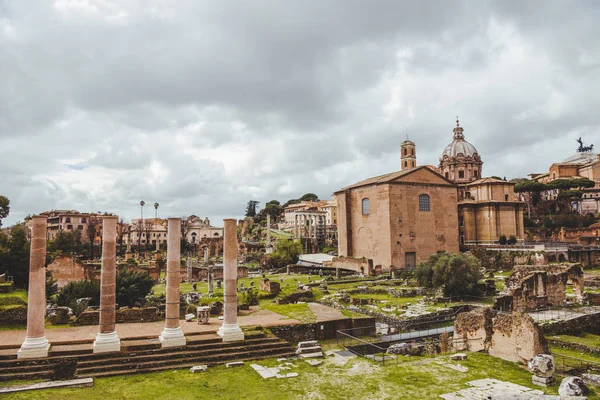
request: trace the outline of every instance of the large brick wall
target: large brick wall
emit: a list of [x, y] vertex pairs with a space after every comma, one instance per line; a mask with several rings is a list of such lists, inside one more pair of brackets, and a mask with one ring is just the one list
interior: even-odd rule
[[52, 274], [53, 278], [57, 280], [57, 285], [60, 289], [70, 282], [83, 280], [85, 279], [92, 280], [96, 278], [95, 269], [96, 271], [96, 265], [85, 265], [75, 257], [63, 255], [59, 255], [55, 259], [47, 268]]
[[[428, 168], [419, 168], [390, 182], [360, 186], [336, 193], [338, 208], [338, 229], [339, 255], [348, 257], [372, 259], [374, 265], [381, 265], [386, 273], [391, 267], [402, 268], [407, 266], [406, 253], [415, 253], [415, 264], [420, 262], [439, 251], [459, 252], [458, 229], [458, 188]], [[425, 194], [430, 196], [430, 211], [419, 211], [419, 196]], [[368, 215], [363, 214], [362, 204], [365, 198], [369, 198], [370, 208]]]

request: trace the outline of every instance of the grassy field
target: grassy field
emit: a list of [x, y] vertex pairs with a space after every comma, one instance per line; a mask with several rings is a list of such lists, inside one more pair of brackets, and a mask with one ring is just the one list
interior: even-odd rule
[[[469, 353], [469, 359], [460, 363], [470, 370], [465, 373], [460, 373], [436, 363], [436, 359], [415, 358], [418, 362], [406, 362], [382, 366], [360, 358], [345, 359], [329, 358], [322, 366], [314, 367], [297, 360], [291, 370], [299, 373], [298, 377], [286, 379], [263, 379], [247, 365], [231, 369], [220, 366], [210, 369], [207, 373], [191, 374], [186, 370], [170, 371], [150, 374], [96, 379], [94, 387], [79, 389], [56, 389], [9, 395], [4, 396], [6, 400], [27, 399], [58, 399], [62, 400], [77, 399], [95, 400], [116, 399], [205, 399], [216, 400], [227, 399], [280, 400], [311, 399], [315, 400], [368, 399], [436, 399], [442, 394], [466, 388], [466, 383], [474, 379], [493, 378], [531, 387], [531, 374], [518, 365], [478, 353]], [[257, 361], [261, 365], [274, 366], [278, 364], [276, 360]], [[548, 394], [557, 394], [557, 386], [545, 389]], [[439, 358], [447, 362], [447, 355]]]
[[591, 333], [584, 332], [577, 336], [565, 335], [550, 336], [547, 338], [551, 339], [558, 340], [562, 342], [580, 344], [585, 345], [591, 347], [600, 348], [600, 335], [591, 334]]
[[11, 305], [26, 305], [28, 301], [28, 296], [26, 290], [16, 290], [9, 293], [0, 293], [0, 306]]

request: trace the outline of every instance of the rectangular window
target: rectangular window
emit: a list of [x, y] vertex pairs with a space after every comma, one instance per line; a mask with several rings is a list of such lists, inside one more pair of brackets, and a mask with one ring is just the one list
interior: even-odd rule
[[369, 198], [364, 198], [362, 201], [362, 214], [365, 215], [369, 215], [370, 211], [370, 202]]
[[459, 179], [464, 179], [465, 175], [463, 170], [459, 170]]
[[430, 196], [425, 194], [421, 194], [423, 195], [419, 195], [419, 211], [423, 211], [427, 212], [430, 211]]
[[405, 255], [405, 262], [406, 268], [415, 268], [416, 266], [416, 253], [414, 252], [407, 252]]

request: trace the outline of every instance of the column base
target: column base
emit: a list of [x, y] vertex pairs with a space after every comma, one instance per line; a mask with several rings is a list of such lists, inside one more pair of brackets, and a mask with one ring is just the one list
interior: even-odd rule
[[48, 357], [48, 352], [50, 347], [50, 343], [48, 341], [45, 336], [40, 338], [36, 338], [26, 337], [21, 347], [17, 353], [17, 359], [32, 358], [41, 358]]
[[115, 330], [114, 332], [108, 333], [98, 333], [97, 337], [93, 344], [93, 353], [118, 352], [120, 351], [120, 340]]
[[186, 339], [180, 327], [174, 328], [167, 328], [165, 327], [159, 337], [160, 342], [162, 347], [181, 347], [186, 345]]
[[244, 334], [238, 324], [223, 324], [221, 328], [216, 332], [223, 340], [223, 342], [242, 341], [245, 339]]

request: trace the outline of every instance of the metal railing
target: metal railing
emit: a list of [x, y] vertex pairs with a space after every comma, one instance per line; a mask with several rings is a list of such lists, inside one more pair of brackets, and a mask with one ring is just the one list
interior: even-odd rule
[[600, 372], [600, 362], [593, 361], [574, 357], [565, 355], [559, 353], [553, 352], [553, 354], [555, 361], [555, 366], [557, 371], [567, 373], [574, 374], [583, 373], [589, 371], [596, 372], [596, 373]]
[[[370, 328], [359, 328], [341, 331], [337, 331], [337, 342], [348, 351], [360, 356], [382, 364], [398, 364], [406, 360], [406, 356], [401, 354], [387, 354], [388, 348], [395, 342], [408, 342], [410, 347], [410, 353], [414, 355], [419, 355], [423, 353], [434, 355], [441, 352], [446, 353], [465, 349], [465, 342], [463, 338], [455, 338], [451, 336], [446, 339], [440, 339], [438, 335], [419, 335], [412, 338], [405, 338], [393, 340], [384, 336], [365, 336], [357, 337], [347, 332], [352, 330], [354, 334], [359, 334], [363, 331], [366, 332], [370, 329], [372, 333], [372, 326]], [[473, 338], [469, 340], [482, 340], [479, 338]]]

